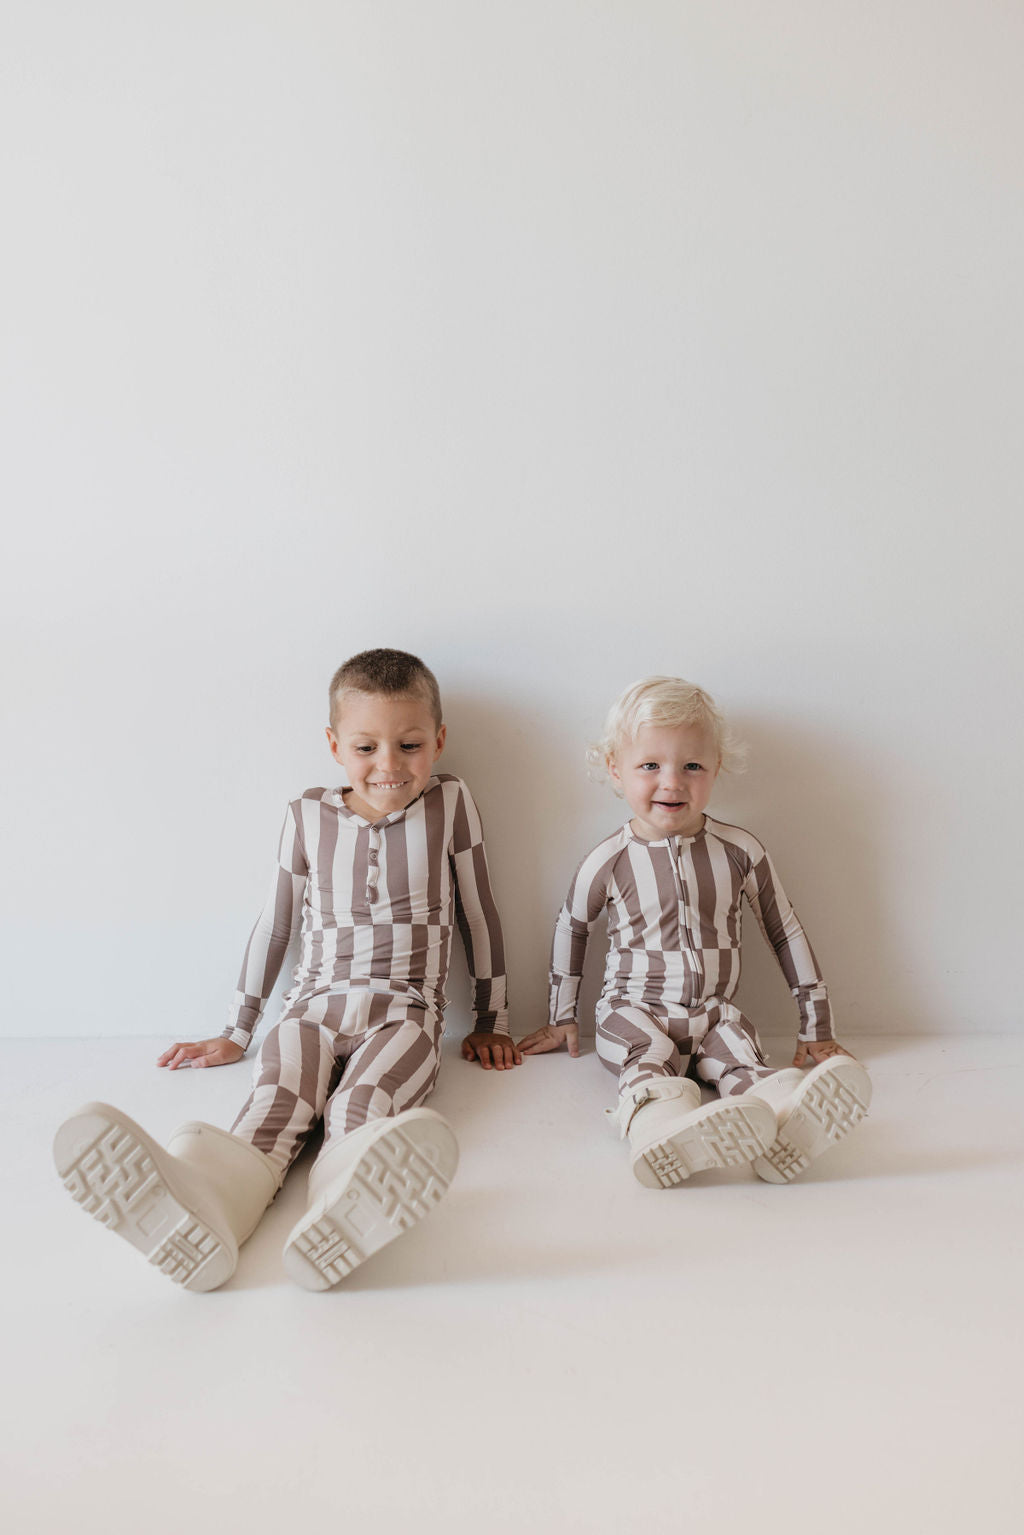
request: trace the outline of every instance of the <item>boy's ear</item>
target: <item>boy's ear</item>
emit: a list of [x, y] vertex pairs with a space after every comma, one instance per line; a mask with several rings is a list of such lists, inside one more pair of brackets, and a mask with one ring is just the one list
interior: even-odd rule
[[435, 761], [441, 754], [445, 745], [447, 729], [446, 725], [442, 723], [439, 728], [436, 740]]
[[333, 757], [338, 761], [338, 743], [337, 738], [331, 726], [325, 727], [325, 733], [330, 750]]

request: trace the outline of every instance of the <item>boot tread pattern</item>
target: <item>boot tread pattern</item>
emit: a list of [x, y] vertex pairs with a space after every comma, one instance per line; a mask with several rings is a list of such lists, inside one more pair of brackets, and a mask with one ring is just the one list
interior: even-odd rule
[[365, 1255], [359, 1252], [327, 1218], [309, 1226], [297, 1236], [292, 1244], [307, 1261], [333, 1285], [348, 1275], [362, 1262]]
[[[220, 1239], [177, 1202], [161, 1177], [148, 1151], [121, 1125], [108, 1126], [86, 1150], [78, 1154], [63, 1176], [64, 1185], [75, 1201], [100, 1224], [126, 1238], [147, 1257], [148, 1261], [176, 1283], [185, 1284], [200, 1268], [223, 1249]], [[152, 1249], [150, 1235], [159, 1230], [164, 1238]], [[166, 1226], [177, 1217], [177, 1225], [168, 1233]]]
[[431, 1212], [447, 1192], [450, 1183], [402, 1131], [394, 1131], [379, 1140], [361, 1159], [352, 1183], [377, 1204], [383, 1217], [403, 1232]]
[[297, 1236], [292, 1244], [332, 1284], [337, 1283], [387, 1241], [411, 1228], [437, 1205], [448, 1190], [450, 1181], [402, 1130], [390, 1130], [364, 1153], [347, 1184], [345, 1198], [347, 1209], [339, 1202]]
[[657, 1143], [644, 1153], [644, 1158], [660, 1185], [666, 1187], [678, 1184], [693, 1173], [713, 1167], [725, 1167], [749, 1162], [764, 1152], [764, 1135], [743, 1109], [737, 1105], [733, 1113], [717, 1115], [684, 1133]]
[[764, 1154], [764, 1158], [784, 1181], [790, 1181], [809, 1166], [813, 1156], [819, 1154], [841, 1139], [866, 1117], [867, 1106], [841, 1077], [825, 1074], [809, 1087], [794, 1109], [793, 1115], [812, 1122], [817, 1131], [814, 1149], [809, 1151], [786, 1136], [786, 1125], [782, 1126], [778, 1137]]

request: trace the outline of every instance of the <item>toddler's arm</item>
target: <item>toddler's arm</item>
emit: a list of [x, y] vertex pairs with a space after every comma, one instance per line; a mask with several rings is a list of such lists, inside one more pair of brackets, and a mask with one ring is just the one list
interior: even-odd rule
[[565, 1044], [571, 1057], [579, 1056], [579, 1032], [577, 1020], [577, 1003], [590, 934], [605, 908], [608, 897], [608, 881], [614, 858], [607, 857], [606, 844], [602, 844], [584, 859], [574, 875], [565, 902], [556, 919], [549, 977], [549, 1023], [522, 1039], [519, 1047], [527, 1054], [543, 1054], [559, 1049]]
[[808, 1062], [817, 1063], [836, 1054], [851, 1054], [834, 1039], [832, 1011], [827, 988], [811, 945], [796, 913], [785, 893], [771, 859], [758, 843], [759, 856], [754, 858], [744, 886], [744, 893], [767, 940], [771, 945], [799, 1008], [800, 1026], [793, 1066], [804, 1067]]
[[206, 1067], [234, 1063], [242, 1058], [244, 1051], [242, 1047], [223, 1037], [197, 1042], [184, 1042], [173, 1045], [158, 1058], [158, 1066], [176, 1069], [184, 1066], [193, 1067]]
[[579, 1031], [576, 1022], [558, 1025], [548, 1024], [522, 1039], [519, 1046], [524, 1054], [545, 1053], [559, 1049], [565, 1044], [571, 1057], [579, 1057]]

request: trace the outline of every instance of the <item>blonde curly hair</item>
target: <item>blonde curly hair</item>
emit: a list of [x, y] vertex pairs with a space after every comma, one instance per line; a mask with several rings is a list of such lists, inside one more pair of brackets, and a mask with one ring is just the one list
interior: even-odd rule
[[632, 683], [614, 703], [608, 713], [600, 740], [588, 748], [587, 759], [593, 775], [602, 779], [607, 776], [607, 762], [624, 742], [632, 740], [644, 725], [669, 727], [694, 726], [704, 728], [711, 734], [720, 758], [721, 771], [742, 771], [746, 763], [746, 748], [737, 740], [711, 696], [698, 686], [678, 677], [655, 675]]

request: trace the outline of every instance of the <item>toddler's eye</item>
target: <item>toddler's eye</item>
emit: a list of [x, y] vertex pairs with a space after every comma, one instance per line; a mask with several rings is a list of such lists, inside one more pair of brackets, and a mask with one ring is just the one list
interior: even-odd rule
[[695, 762], [690, 762], [685, 765], [685, 771], [690, 772], [696, 772], [703, 771], [702, 764]]
[[640, 765], [642, 771], [658, 771], [658, 764], [654, 762], [645, 762]]

